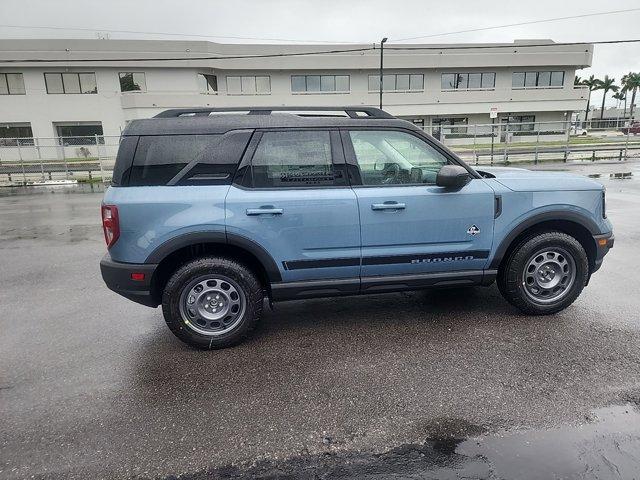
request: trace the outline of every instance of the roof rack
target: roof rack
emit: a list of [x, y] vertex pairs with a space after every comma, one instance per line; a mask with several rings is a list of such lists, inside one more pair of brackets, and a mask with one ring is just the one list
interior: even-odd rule
[[[199, 116], [207, 116], [218, 113], [245, 113], [249, 115], [269, 115], [274, 112], [291, 113], [302, 116], [340, 116], [330, 114], [335, 113], [344, 112], [349, 118], [367, 118], [386, 119], [395, 118], [390, 114], [378, 108], [372, 107], [356, 107], [348, 106], [346, 107], [248, 107], [244, 108], [240, 107], [234, 108], [229, 107], [223, 108], [183, 108], [166, 110], [156, 115], [154, 118], [169, 118]], [[327, 112], [323, 115], [319, 112]]]

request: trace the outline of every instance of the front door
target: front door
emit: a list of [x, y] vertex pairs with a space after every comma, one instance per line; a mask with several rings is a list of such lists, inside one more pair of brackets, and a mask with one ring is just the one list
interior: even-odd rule
[[401, 130], [363, 130], [345, 130], [342, 134], [348, 161], [357, 166], [353, 188], [356, 194], [360, 213], [362, 244], [362, 265], [361, 272], [364, 287], [365, 277], [385, 275], [401, 275], [443, 272], [481, 271], [486, 264], [492, 244], [494, 217], [494, 191], [481, 179], [475, 178], [459, 190], [449, 190], [435, 185], [437, 171], [444, 165], [453, 161], [417, 133]]
[[258, 243], [273, 258], [279, 269], [284, 282], [320, 279], [355, 279], [356, 290], [360, 267], [360, 233], [357, 201], [354, 193], [347, 184], [343, 154], [338, 131], [323, 130], [289, 130], [283, 131], [269, 130], [255, 133], [243, 161], [243, 177], [239, 184], [232, 185], [226, 197], [226, 226], [228, 234], [240, 235]]

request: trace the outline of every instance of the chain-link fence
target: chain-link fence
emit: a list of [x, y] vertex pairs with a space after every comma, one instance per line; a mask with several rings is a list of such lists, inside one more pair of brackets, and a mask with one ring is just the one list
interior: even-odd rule
[[582, 122], [559, 121], [553, 122], [510, 122], [505, 119], [496, 119], [495, 123], [466, 125], [462, 123], [438, 124], [422, 127], [426, 132], [442, 142], [470, 164], [520, 164], [547, 162], [594, 161], [606, 159], [624, 160], [640, 155], [640, 125], [629, 121], [613, 120]]
[[67, 181], [110, 181], [120, 140], [120, 136], [100, 136], [96, 135], [81, 137], [22, 138], [0, 138], [0, 182], [5, 182], [22, 184], [62, 182]]
[[[501, 165], [549, 162], [594, 161], [606, 159], [622, 161], [632, 157], [640, 157], [640, 123], [611, 120], [595, 120], [587, 123], [562, 121], [550, 122], [524, 122], [516, 123], [498, 119], [493, 124], [443, 123], [422, 127], [425, 131], [445, 144], [471, 165], [491, 164]], [[85, 182], [110, 181], [120, 140], [118, 136], [95, 136], [86, 137], [24, 138], [0, 138], [0, 183], [20, 184], [49, 183], [75, 181]]]

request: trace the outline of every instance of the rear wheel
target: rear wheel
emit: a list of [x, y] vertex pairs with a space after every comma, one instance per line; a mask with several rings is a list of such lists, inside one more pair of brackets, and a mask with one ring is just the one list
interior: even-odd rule
[[505, 299], [525, 313], [538, 315], [555, 313], [569, 306], [580, 294], [588, 278], [588, 258], [582, 245], [573, 237], [562, 232], [552, 231], [538, 234], [524, 239], [510, 254], [501, 266], [498, 275], [498, 286]]
[[263, 297], [263, 288], [254, 274], [245, 266], [233, 260], [219, 257], [204, 257], [189, 262], [178, 269], [169, 280], [164, 290], [162, 306], [166, 323], [175, 335], [184, 342], [197, 348], [210, 349], [224, 348], [239, 343], [250, 333], [261, 316]]

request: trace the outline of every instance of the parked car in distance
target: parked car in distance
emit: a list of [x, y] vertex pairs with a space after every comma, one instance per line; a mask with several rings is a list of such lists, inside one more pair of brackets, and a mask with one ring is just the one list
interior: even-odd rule
[[329, 296], [368, 294], [427, 288], [497, 284], [505, 299], [528, 315], [553, 314], [567, 307], [578, 297], [614, 242], [612, 227], [606, 215], [604, 188], [592, 179], [558, 172], [537, 172], [512, 168], [471, 168], [447, 148], [414, 125], [373, 107], [339, 107], [331, 108], [250, 108], [246, 114], [222, 109], [182, 109], [166, 111], [151, 119], [132, 120], [123, 132], [110, 188], [106, 191], [101, 212], [108, 252], [101, 261], [102, 276], [109, 288], [129, 299], [154, 308], [161, 305], [167, 325], [179, 339], [197, 348], [212, 349], [234, 345], [246, 337], [260, 320], [265, 299], [270, 302]]
[[625, 135], [630, 134], [636, 135], [640, 133], [640, 122], [634, 122], [629, 126], [621, 128], [621, 130]]

